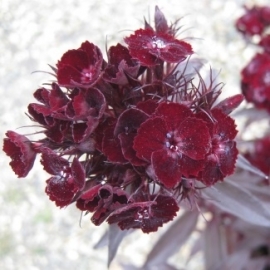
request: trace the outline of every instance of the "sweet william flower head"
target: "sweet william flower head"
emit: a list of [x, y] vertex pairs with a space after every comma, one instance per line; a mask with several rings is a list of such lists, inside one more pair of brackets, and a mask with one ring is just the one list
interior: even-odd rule
[[[233, 173], [237, 152], [235, 141], [236, 132], [234, 121], [227, 115], [243, 101], [241, 94], [214, 105], [222, 89], [212, 84], [208, 88], [199, 73], [202, 62], [192, 56], [193, 50], [190, 44], [177, 38], [177, 23], [169, 25], [163, 13], [156, 7], [153, 27], [146, 21], [145, 26], [124, 39], [126, 45], [120, 44], [108, 48], [106, 60], [97, 46], [88, 41], [83, 42], [79, 48], [66, 51], [53, 69], [55, 76], [55, 81], [35, 91], [34, 96], [37, 101], [28, 105], [28, 117], [42, 129], [37, 132], [42, 138], [37, 139], [34, 144], [25, 136], [9, 131], [4, 141], [4, 150], [12, 159], [11, 165], [18, 177], [25, 177], [32, 167], [36, 154], [40, 155], [44, 171], [51, 175], [46, 181], [45, 193], [59, 207], [65, 207], [74, 202], [78, 209], [92, 215], [91, 220], [96, 226], [105, 222], [116, 224], [122, 229], [140, 229], [146, 233], [154, 232], [164, 224], [174, 219], [179, 209], [179, 203], [184, 200], [196, 202], [198, 195], [196, 183], [202, 182], [204, 186], [211, 186]], [[198, 86], [194, 79], [198, 74]]]

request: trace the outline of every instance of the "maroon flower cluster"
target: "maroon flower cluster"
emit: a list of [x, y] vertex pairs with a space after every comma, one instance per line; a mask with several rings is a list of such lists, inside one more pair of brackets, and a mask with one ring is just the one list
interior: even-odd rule
[[255, 140], [252, 149], [246, 153], [246, 157], [254, 166], [258, 168], [264, 173], [269, 176], [270, 172], [270, 155], [269, 157], [270, 149], [270, 136], [266, 134], [263, 138]]
[[242, 95], [237, 95], [215, 104], [222, 89], [218, 85], [206, 85], [201, 77], [197, 87], [193, 78], [198, 74], [190, 66], [190, 58], [193, 53], [191, 44], [176, 38], [177, 24], [169, 25], [161, 11], [156, 7], [154, 28], [146, 21], [144, 29], [140, 29], [124, 39], [127, 46], [118, 44], [109, 48], [107, 52], [108, 57], [106, 61], [99, 48], [87, 40], [77, 49], [67, 51], [58, 62], [54, 69], [56, 80], [48, 86], [37, 89], [33, 95], [37, 101], [28, 105], [28, 117], [42, 128], [38, 133], [44, 135], [42, 139], [33, 141], [12, 131], [7, 131], [3, 149], [12, 160], [10, 164], [15, 173], [20, 177], [25, 177], [31, 169], [37, 154], [41, 155], [41, 162], [45, 171], [52, 176], [47, 180], [46, 193], [57, 206], [63, 207], [75, 202], [80, 210], [93, 213], [91, 220], [97, 226], [106, 220], [110, 224], [117, 223], [121, 229], [139, 228], [146, 233], [155, 231], [161, 226], [175, 217], [181, 200], [190, 196], [196, 187], [190, 184], [196, 180], [201, 182], [206, 186], [211, 186], [233, 173], [238, 152], [234, 140], [237, 133], [234, 121], [228, 114], [243, 101]]
[[241, 74], [241, 85], [242, 91], [245, 96], [247, 101], [253, 103], [257, 108], [262, 109], [270, 110], [270, 40], [270, 36], [269, 32], [270, 26], [270, 6], [263, 6], [261, 7], [255, 6], [251, 8], [245, 7], [245, 14], [237, 20], [236, 25], [237, 30], [244, 34], [249, 40], [254, 36], [258, 36], [258, 42], [255, 43], [260, 51], [256, 54], [242, 71]]

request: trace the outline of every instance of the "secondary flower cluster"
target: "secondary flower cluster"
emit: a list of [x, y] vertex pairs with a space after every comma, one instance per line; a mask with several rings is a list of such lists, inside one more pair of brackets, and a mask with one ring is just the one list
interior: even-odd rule
[[270, 41], [270, 36], [269, 32], [270, 26], [270, 6], [263, 6], [261, 7], [255, 6], [251, 8], [245, 8], [245, 14], [237, 20], [236, 25], [237, 30], [244, 34], [248, 40], [255, 36], [259, 39], [255, 44], [260, 51], [256, 54], [242, 71], [241, 74], [241, 85], [242, 91], [245, 96], [247, 101], [253, 103], [257, 108], [264, 109], [270, 111]]
[[[235, 139], [237, 132], [234, 121], [228, 114], [243, 101], [242, 95], [237, 95], [217, 103], [216, 101], [221, 91], [221, 86], [212, 82], [208, 86], [200, 76], [194, 66], [200, 65], [200, 61], [192, 58], [193, 51], [190, 44], [176, 38], [177, 24], [168, 25], [163, 13], [156, 6], [155, 15], [155, 28], [145, 21], [145, 26], [124, 39], [126, 46], [119, 44], [110, 47], [107, 52], [107, 60], [105, 60], [100, 49], [87, 40], [77, 49], [67, 51], [53, 69], [55, 76], [54, 82], [38, 89], [33, 94], [37, 101], [28, 105], [28, 117], [42, 128], [38, 133], [44, 135], [41, 139], [33, 140], [12, 131], [6, 133], [3, 149], [11, 159], [10, 166], [19, 177], [25, 177], [32, 168], [37, 154], [41, 155], [41, 164], [51, 176], [46, 182], [46, 193], [57, 206], [63, 207], [75, 202], [80, 210], [93, 213], [91, 220], [97, 226], [106, 220], [110, 224], [117, 223], [121, 229], [138, 228], [147, 233], [155, 231], [164, 223], [173, 219], [179, 209], [179, 201], [196, 194], [195, 180], [201, 182], [206, 186], [211, 186], [233, 173], [237, 154]], [[199, 77], [199, 83], [195, 83], [195, 76]]]
[[[270, 36], [269, 32], [270, 26], [270, 6], [256, 6], [249, 8], [245, 8], [245, 14], [236, 21], [236, 28], [246, 36], [249, 42], [255, 35], [259, 41], [255, 44], [259, 50], [259, 51], [241, 71], [241, 85], [242, 91], [246, 98], [246, 100], [253, 104], [257, 109], [265, 109], [269, 114], [270, 110]], [[265, 134], [262, 138], [254, 140], [251, 148], [245, 155], [248, 160], [254, 165], [267, 175], [269, 175], [269, 167], [270, 163], [268, 155], [269, 155], [270, 140], [269, 134]]]

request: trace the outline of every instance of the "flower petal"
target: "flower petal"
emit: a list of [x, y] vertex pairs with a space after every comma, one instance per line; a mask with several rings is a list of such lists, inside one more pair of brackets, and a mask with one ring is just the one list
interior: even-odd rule
[[191, 110], [187, 107], [181, 104], [177, 103], [167, 103], [164, 102], [160, 103], [155, 112], [155, 115], [162, 117], [165, 120], [168, 131], [172, 131], [177, 129], [183, 120], [190, 116], [192, 116], [192, 114]]
[[167, 131], [166, 125], [163, 119], [159, 117], [154, 117], [156, 118], [146, 120], [145, 122], [141, 124], [140, 128], [138, 129], [138, 133], [134, 140], [134, 142], [133, 147], [137, 153], [137, 156], [141, 159], [148, 161], [150, 161], [153, 152], [164, 148]]
[[73, 180], [72, 178], [68, 179], [59, 176], [55, 176], [50, 178], [46, 181], [47, 185], [45, 191], [51, 200], [54, 201], [57, 206], [62, 207], [66, 206], [67, 205], [71, 202], [73, 197], [77, 190], [74, 186]]
[[69, 161], [59, 156], [52, 150], [48, 148], [42, 148], [41, 151], [42, 152], [41, 159], [41, 163], [43, 166], [45, 171], [49, 173], [49, 174], [56, 175], [61, 174], [59, 173], [65, 170], [65, 169], [69, 167]]
[[174, 188], [181, 180], [182, 172], [182, 168], [183, 167], [179, 166], [178, 159], [177, 157], [175, 158], [168, 155], [168, 151], [166, 150], [158, 150], [160, 151], [155, 151], [152, 155], [151, 161], [153, 166], [154, 171], [158, 179], [165, 187], [170, 188]]
[[208, 128], [204, 121], [201, 120], [194, 117], [188, 117], [180, 124], [177, 130], [175, 137], [180, 140], [179, 149], [182, 153], [191, 158], [195, 160], [199, 160], [204, 159], [208, 151], [209, 153], [211, 140]]

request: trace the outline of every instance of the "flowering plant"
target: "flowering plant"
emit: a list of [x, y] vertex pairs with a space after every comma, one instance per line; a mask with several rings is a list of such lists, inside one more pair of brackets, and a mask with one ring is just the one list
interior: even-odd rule
[[[203, 248], [205, 252], [206, 269], [220, 269], [231, 264], [236, 253], [242, 251], [243, 238], [238, 235], [246, 235], [239, 228], [247, 227], [270, 226], [270, 214], [267, 209], [268, 197], [260, 199], [266, 191], [269, 162], [263, 165], [265, 158], [260, 161], [256, 158], [258, 152], [263, 150], [268, 141], [263, 141], [250, 152], [235, 143], [243, 137], [243, 132], [237, 132], [235, 121], [231, 115], [244, 99], [243, 94], [237, 94], [222, 100], [220, 96], [223, 86], [210, 68], [207, 78], [203, 78], [201, 71], [205, 62], [195, 56], [191, 45], [186, 41], [177, 37], [179, 28], [177, 22], [169, 25], [163, 13], [156, 6], [153, 26], [146, 20], [144, 27], [124, 38], [125, 45], [119, 43], [108, 48], [106, 60], [100, 49], [87, 40], [77, 49], [67, 51], [52, 69], [53, 81], [34, 91], [36, 102], [28, 105], [28, 117], [40, 127], [38, 133], [42, 138], [33, 139], [9, 130], [4, 141], [3, 150], [11, 159], [10, 165], [18, 177], [26, 177], [32, 167], [38, 154], [45, 171], [51, 175], [46, 181], [46, 194], [60, 209], [74, 203], [79, 210], [91, 215], [91, 221], [97, 226], [106, 221], [117, 239], [109, 242], [109, 262], [113, 259], [118, 246], [125, 235], [125, 230], [138, 229], [145, 233], [153, 232], [176, 217], [179, 211], [183, 213], [163, 236], [149, 255], [144, 265], [145, 269], [156, 265], [168, 267], [167, 260], [175, 248], [183, 245], [196, 227], [199, 214], [211, 213], [211, 217], [201, 235], [201, 244], [195, 243], [193, 253]], [[226, 254], [216, 254], [221, 243], [219, 232], [221, 225], [227, 235], [231, 229], [234, 233], [226, 247]], [[245, 76], [256, 85], [258, 79], [256, 75], [250, 74]], [[172, 240], [172, 245], [164, 245], [164, 239]], [[252, 252], [247, 252], [247, 257], [252, 258]], [[264, 73], [268, 65], [263, 63]], [[248, 90], [242, 90], [245, 97]], [[250, 165], [249, 160], [256, 166]]]

